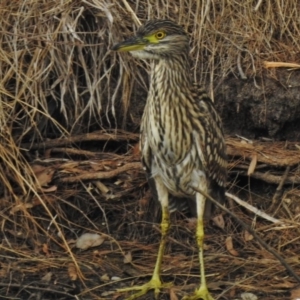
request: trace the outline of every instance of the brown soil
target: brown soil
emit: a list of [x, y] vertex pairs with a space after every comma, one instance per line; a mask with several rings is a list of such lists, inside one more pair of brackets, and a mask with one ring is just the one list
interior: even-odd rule
[[[146, 282], [153, 270], [160, 238], [160, 207], [151, 197], [135, 148], [136, 135], [120, 133], [114, 141], [109, 141], [112, 135], [96, 134], [66, 139], [64, 145], [61, 139], [46, 142], [42, 147], [46, 150], [39, 161], [32, 164], [40, 164], [39, 181], [49, 175], [47, 187], [57, 186], [56, 192], [46, 192], [41, 200], [34, 196], [26, 202], [26, 210], [23, 204], [12, 206], [4, 199], [2, 203], [5, 228], [1, 233], [2, 249], [0, 294], [10, 299], [125, 299], [116, 289]], [[283, 226], [271, 223], [229, 200], [227, 204], [231, 211], [247, 224], [251, 226], [268, 245], [277, 251], [299, 276], [299, 214], [300, 210], [299, 175], [299, 158], [295, 143], [262, 142], [246, 143], [237, 138], [227, 138], [230, 161], [228, 191], [278, 219], [289, 222]], [[239, 299], [242, 292], [251, 292], [260, 299], [291, 299], [291, 293], [297, 293], [297, 281], [275, 257], [271, 254], [234, 219], [223, 212], [224, 226], [220, 228], [211, 221], [206, 224], [205, 256], [207, 279], [210, 290], [217, 299]], [[195, 220], [176, 212], [171, 218], [172, 226], [163, 263], [162, 278], [165, 282], [172, 281], [175, 287], [161, 291], [160, 299], [181, 299], [183, 295], [191, 294], [199, 284], [199, 265], [195, 238]], [[74, 241], [85, 232], [103, 233], [106, 241], [101, 245], [84, 251], [74, 248]], [[40, 201], [44, 202], [60, 228], [72, 252], [73, 258], [59, 236], [56, 226]], [[286, 167], [291, 168], [282, 186], [265, 181], [277, 178], [281, 182]], [[251, 177], [246, 176], [254, 155], [258, 161]], [[153, 292], [139, 299], [153, 299]], [[256, 179], [258, 173], [273, 175]], [[82, 141], [80, 149], [73, 147], [78, 141]], [[271, 207], [276, 194], [279, 189], [279, 196]], [[296, 178], [298, 183], [291, 184], [291, 178]], [[230, 238], [233, 243], [232, 248], [227, 244]], [[33, 148], [42, 146], [36, 143]]]
[[215, 90], [215, 98], [225, 126], [226, 130], [229, 134], [236, 134], [256, 139], [264, 137], [267, 138], [272, 138], [276, 140], [290, 140], [299, 141], [300, 137], [300, 71], [294, 71], [278, 70], [261, 78], [243, 80], [235, 78], [229, 78], [220, 83]]
[[[299, 3], [295, 1], [244, 1], [242, 5], [237, 1], [129, 1], [20, 1], [2, 0], [0, 6], [1, 38], [0, 53], [0, 215], [0, 299], [68, 299], [125, 299], [116, 289], [146, 282], [153, 271], [160, 235], [160, 207], [151, 197], [136, 149], [138, 127], [145, 102], [147, 86], [146, 64], [108, 50], [113, 44], [132, 34], [140, 24], [149, 19], [168, 18], [181, 23], [191, 36], [191, 58], [193, 62], [193, 76], [201, 83], [206, 82], [223, 119], [229, 152], [229, 168], [228, 191], [272, 216], [285, 222], [283, 226], [272, 223], [230, 200], [226, 206], [245, 223], [251, 226], [265, 243], [277, 251], [299, 276], [300, 171], [299, 166], [300, 115], [299, 70], [265, 69], [265, 62], [300, 62], [299, 19]], [[205, 253], [207, 279], [210, 290], [216, 299], [241, 299], [242, 292], [251, 292], [260, 299], [273, 300], [281, 299], [294, 300], [300, 298], [299, 279], [290, 272], [234, 219], [226, 213], [222, 213], [225, 225], [220, 229], [212, 220], [206, 224]], [[176, 212], [172, 217], [172, 227], [163, 263], [162, 280], [174, 282], [174, 288], [163, 290], [159, 299], [179, 299], [195, 290], [199, 283], [199, 266], [194, 236], [195, 221]], [[102, 234], [105, 238], [104, 244], [83, 251], [76, 248], [73, 241], [86, 232]], [[140, 299], [154, 299], [151, 292]], [[115, 132], [115, 128], [126, 130], [130, 132]], [[242, 80], [243, 72], [249, 79]]]

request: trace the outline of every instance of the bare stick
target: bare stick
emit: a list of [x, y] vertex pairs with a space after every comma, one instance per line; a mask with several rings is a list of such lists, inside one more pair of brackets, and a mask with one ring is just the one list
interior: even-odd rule
[[[257, 171], [253, 173], [252, 172], [251, 177], [262, 180], [268, 183], [274, 184], [278, 184], [279, 185], [282, 180], [282, 176], [277, 176], [269, 173], [257, 172]], [[300, 184], [300, 178], [298, 178], [298, 176], [291, 175], [293, 176], [287, 176], [285, 179], [284, 184]], [[239, 170], [238, 174], [248, 176], [247, 173], [248, 172], [240, 171]], [[231, 172], [231, 174], [234, 174], [236, 172]]]
[[62, 182], [73, 182], [91, 180], [106, 179], [114, 177], [126, 171], [136, 169], [141, 169], [142, 167], [141, 163], [139, 162], [135, 162], [133, 163], [129, 163], [116, 169], [110, 171], [100, 172], [88, 172], [75, 176], [62, 178], [58, 181]]
[[247, 78], [247, 77], [243, 71], [241, 64], [241, 52], [239, 52], [237, 58], [237, 65], [239, 73], [240, 73], [241, 79], [246, 80]]
[[279, 198], [282, 193], [282, 189], [287, 179], [289, 171], [290, 171], [290, 166], [287, 166], [279, 184], [272, 199], [272, 203], [270, 209], [268, 210], [272, 211], [277, 202]]
[[139, 136], [140, 135], [132, 133], [126, 132], [120, 132], [112, 133], [101, 131], [96, 131], [96, 132], [84, 134], [68, 137], [55, 139], [37, 143], [27, 143], [21, 144], [21, 148], [33, 150], [38, 149], [43, 149], [55, 147], [64, 146], [71, 144], [76, 143], [87, 141], [108, 141], [110, 140], [115, 141], [134, 140], [138, 140]]
[[282, 221], [272, 217], [255, 207], [244, 201], [243, 201], [236, 196], [231, 194], [227, 192], [228, 193], [225, 193], [226, 196], [232, 199], [241, 206], [242, 206], [249, 210], [260, 217], [265, 219], [273, 223], [280, 223], [285, 224]]
[[275, 257], [276, 257], [289, 273], [295, 278], [298, 283], [300, 283], [300, 278], [294, 271], [290, 265], [285, 261], [283, 257], [279, 254], [260, 238], [253, 229], [228, 209], [222, 205], [216, 200], [214, 199], [209, 195], [205, 193], [201, 190], [197, 188], [193, 187], [190, 188], [192, 188], [197, 192], [203, 195], [208, 199], [213, 202], [216, 206], [220, 208], [228, 214], [239, 222], [247, 231], [251, 233], [260, 244]]
[[[51, 287], [46, 287], [46, 288], [39, 286], [28, 285], [12, 283], [0, 283], [0, 286], [10, 288], [14, 287], [15, 288], [19, 288], [23, 290], [24, 289], [35, 290], [39, 291], [55, 293], [59, 295], [66, 296], [69, 298], [67, 299], [76, 299], [76, 295], [73, 295], [71, 294], [60, 290], [54, 289]], [[65, 286], [61, 286], [62, 288], [66, 288]], [[41, 282], [40, 282], [36, 284], [41, 284]], [[57, 285], [56, 286], [57, 288]]]
[[254, 11], [258, 11], [259, 8], [262, 2], [262, 0], [259, 0], [256, 5], [254, 9]]

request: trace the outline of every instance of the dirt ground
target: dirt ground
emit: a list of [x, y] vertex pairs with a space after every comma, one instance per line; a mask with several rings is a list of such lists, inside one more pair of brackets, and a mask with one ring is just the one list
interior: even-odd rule
[[[55, 192], [45, 192], [44, 199], [49, 211], [33, 196], [26, 210], [8, 206], [3, 211], [2, 247], [0, 269], [0, 299], [126, 299], [116, 289], [146, 282], [152, 273], [160, 238], [160, 207], [152, 198], [142, 169], [139, 164], [139, 156], [136, 150], [138, 135], [132, 135], [114, 140], [88, 139], [84, 141], [53, 147], [50, 142], [40, 154], [40, 161], [32, 164], [42, 166], [42, 174], [48, 174], [47, 188], [55, 186]], [[298, 299], [300, 294], [297, 281], [275, 257], [271, 254], [247, 231], [234, 219], [222, 211], [218, 213], [224, 221], [223, 227], [212, 221], [206, 223], [205, 252], [206, 273], [209, 288], [216, 299]], [[249, 139], [258, 140], [264, 145], [265, 140], [276, 148], [278, 141], [292, 140], [292, 145], [281, 148], [299, 147], [300, 131], [300, 116], [299, 72], [278, 72], [273, 79], [256, 80], [256, 88], [253, 79], [244, 81], [231, 78], [221, 83], [215, 94], [216, 104], [222, 116], [227, 134], [233, 137], [237, 134]], [[299, 164], [291, 164], [289, 171], [297, 180], [294, 184], [287, 180], [279, 190], [279, 197], [273, 201], [279, 185], [262, 179], [252, 178], [236, 167], [242, 160], [243, 168], [248, 168], [252, 160], [247, 160], [245, 152], [230, 156], [228, 191], [277, 219], [287, 221], [284, 225], [272, 223], [229, 200], [227, 205], [233, 213], [250, 226], [267, 244], [278, 252], [300, 277], [299, 250], [300, 246], [299, 229], [300, 203]], [[184, 295], [191, 294], [199, 284], [199, 266], [195, 238], [195, 219], [177, 212], [172, 215], [172, 226], [162, 267], [162, 278], [164, 282], [173, 282], [173, 287], [162, 291], [159, 299], [181, 299]], [[105, 241], [101, 245], [83, 250], [75, 248], [77, 238], [87, 232], [101, 234]], [[258, 159], [257, 168], [282, 179], [286, 165], [269, 166]], [[74, 180], [64, 179], [102, 171], [111, 172], [109, 176], [96, 178], [85, 177]], [[149, 293], [139, 299], [154, 299], [153, 292]], [[252, 298], [241, 298], [244, 292], [252, 293]], [[63, 230], [59, 232], [50, 215]], [[70, 249], [63, 243], [62, 234]], [[121, 165], [125, 171], [118, 171]]]
[[[152, 274], [160, 239], [160, 207], [152, 198], [140, 161], [137, 145], [139, 125], [147, 94], [147, 63], [136, 60], [128, 54], [110, 51], [113, 45], [132, 35], [141, 24], [150, 19], [171, 19], [182, 25], [191, 38], [192, 77], [206, 87], [223, 119], [229, 158], [227, 191], [242, 200], [228, 198], [226, 206], [238, 219], [226, 212], [217, 210], [215, 219], [205, 224], [205, 264], [208, 286], [215, 299], [254, 300], [300, 300], [300, 95], [299, 90], [300, 16], [299, 1], [204, 1], [134, 0], [41, 1], [31, 0], [21, 1], [1, 0], [0, 7], [0, 226], [0, 298], [14, 300], [127, 299], [116, 289], [146, 282]], [[161, 273], [163, 282], [173, 282], [173, 286], [161, 292], [159, 299], [177, 300], [193, 292], [199, 284], [199, 266], [195, 236], [195, 220], [190, 215], [177, 212], [171, 216], [172, 225]], [[264, 245], [240, 221], [254, 230]], [[149, 292], [142, 299], [153, 299], [153, 292]], [[78, 243], [88, 237], [83, 246]], [[293, 69], [279, 67], [292, 65]]]
[[239, 80], [235, 78], [229, 78], [222, 82], [216, 84], [215, 93], [215, 97], [226, 129], [229, 134], [237, 134], [256, 139], [263, 137], [268, 138], [273, 138], [277, 140], [282, 140], [299, 141], [300, 137], [300, 95], [299, 91], [300, 71], [280, 70], [267, 70], [264, 76], [256, 79]]
[[[223, 124], [226, 134], [231, 135], [237, 134], [252, 139], [267, 138], [277, 140], [299, 141], [300, 137], [300, 92], [299, 94], [300, 70], [279, 69], [268, 69], [260, 76], [243, 80], [233, 76], [214, 82], [213, 97], [218, 110], [222, 118]], [[130, 110], [130, 115], [132, 123], [139, 124], [141, 115], [144, 108], [146, 93], [141, 86], [136, 83], [133, 94]], [[136, 126], [126, 125], [132, 130], [136, 129]], [[142, 72], [145, 81], [147, 82], [147, 75]], [[209, 91], [208, 83], [205, 90]]]

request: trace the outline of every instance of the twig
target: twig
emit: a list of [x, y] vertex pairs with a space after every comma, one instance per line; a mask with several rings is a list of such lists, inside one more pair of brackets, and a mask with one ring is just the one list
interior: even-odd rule
[[285, 224], [282, 221], [272, 217], [257, 208], [238, 198], [238, 197], [227, 192], [224, 194], [231, 199], [232, 199], [240, 205], [244, 207], [252, 212], [258, 216], [267, 220], [273, 223], [280, 223]]
[[241, 77], [241, 79], [246, 80], [247, 78], [247, 77], [243, 71], [241, 64], [241, 50], [238, 54], [237, 59], [237, 67]]
[[[280, 183], [282, 179], [282, 176], [278, 176], [274, 175], [268, 173], [254, 172], [251, 176], [255, 178], [263, 180], [269, 183], [277, 184], [281, 184]], [[287, 184], [300, 184], [300, 178], [296, 176], [287, 176], [284, 183]]]
[[139, 26], [141, 25], [141, 22], [135, 13], [132, 9], [131, 7], [126, 0], [123, 0], [123, 2], [127, 10], [131, 15], [136, 24]]
[[243, 141], [245, 141], [250, 144], [252, 145], [253, 144], [253, 140], [251, 140], [243, 136], [236, 134], [235, 135], [235, 136]]
[[112, 178], [126, 171], [136, 169], [142, 169], [142, 166], [140, 162], [136, 162], [132, 163], [129, 163], [116, 169], [110, 171], [102, 172], [89, 172], [83, 173], [79, 175], [70, 177], [60, 178], [59, 182], [69, 182], [69, 183], [73, 182], [91, 180], [105, 179]]
[[274, 208], [279, 198], [282, 194], [282, 190], [283, 186], [284, 185], [286, 181], [290, 170], [290, 166], [287, 166], [279, 184], [272, 199], [272, 203], [270, 208], [269, 211], [272, 211]]
[[[281, 179], [280, 183], [279, 183], [274, 195], [272, 199], [272, 203], [270, 209], [269, 207], [269, 211], [273, 211], [274, 208], [279, 198], [281, 194], [282, 196], [282, 188], [286, 181], [291, 168], [290, 166], [287, 166], [281, 178]], [[276, 215], [278, 208], [274, 211], [276, 212], [272, 215]]]
[[197, 188], [193, 187], [192, 187], [195, 191], [201, 194], [211, 201], [218, 207], [220, 208], [240, 223], [247, 231], [251, 233], [260, 244], [275, 257], [276, 257], [289, 273], [295, 278], [298, 283], [300, 283], [300, 277], [296, 274], [292, 268], [284, 259], [284, 258], [273, 249], [257, 235], [255, 231], [238, 217], [228, 209], [222, 205], [216, 200], [209, 195], [205, 193], [201, 190]]
[[227, 149], [228, 155], [234, 157], [232, 158], [239, 157], [245, 160], [251, 160], [251, 156], [254, 150], [257, 154], [259, 163], [265, 163], [270, 166], [279, 167], [283, 167], [297, 165], [300, 163], [300, 159], [299, 150], [295, 147], [295, 143], [271, 142], [265, 142], [253, 141], [253, 143], [243, 143], [237, 139], [230, 137], [226, 138]]
[[38, 149], [43, 149], [55, 147], [64, 146], [71, 144], [76, 143], [87, 141], [106, 141], [110, 140], [115, 141], [134, 140], [134, 141], [138, 140], [139, 136], [140, 135], [132, 133], [126, 132], [112, 132], [112, 133], [101, 131], [95, 131], [95, 132], [68, 137], [55, 139], [51, 140], [48, 140], [44, 142], [32, 143], [27, 143], [21, 144], [21, 148], [33, 150]]
[[99, 152], [96, 152], [79, 149], [73, 148], [59, 147], [61, 148], [53, 148], [50, 150], [52, 154], [53, 153], [61, 153], [69, 155], [69, 156], [74, 155], [78, 156], [93, 157], [91, 158], [96, 157], [100, 155]]
[[[257, 171], [253, 173], [252, 172], [251, 177], [262, 180], [268, 183], [275, 184], [279, 185], [282, 179], [282, 176], [278, 176], [267, 173], [257, 172]], [[285, 179], [284, 183], [287, 184], [300, 184], [300, 178], [297, 176], [287, 176]], [[239, 171], [237, 172], [240, 176], [241, 175], [247, 176], [247, 172], [243, 171]], [[236, 172], [231, 172], [234, 173]]]
[[262, 0], [259, 0], [256, 5], [254, 9], [254, 11], [258, 11], [259, 8], [262, 2]]
[[10, 287], [19, 288], [23, 290], [25, 289], [36, 290], [41, 291], [54, 293], [65, 296], [70, 297], [67, 299], [76, 299], [76, 296], [66, 292], [55, 289], [50, 288], [46, 288], [39, 286], [26, 285], [13, 283], [4, 283], [0, 282], [0, 286], [5, 287], [12, 288]]
[[300, 64], [293, 63], [279, 62], [269, 62], [265, 61], [264, 63], [264, 67], [267, 68], [283, 67], [286, 68], [300, 68]]

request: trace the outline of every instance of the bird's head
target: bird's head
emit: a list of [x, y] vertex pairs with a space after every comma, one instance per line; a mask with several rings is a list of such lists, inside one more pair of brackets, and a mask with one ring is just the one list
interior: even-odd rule
[[189, 40], [188, 36], [181, 26], [178, 25], [172, 21], [168, 20], [150, 20], [138, 29], [136, 35], [128, 39], [113, 46], [111, 50], [122, 52], [130, 52], [134, 56], [143, 59], [165, 59], [173, 57], [176, 55], [185, 54], [188, 52], [189, 44]]

